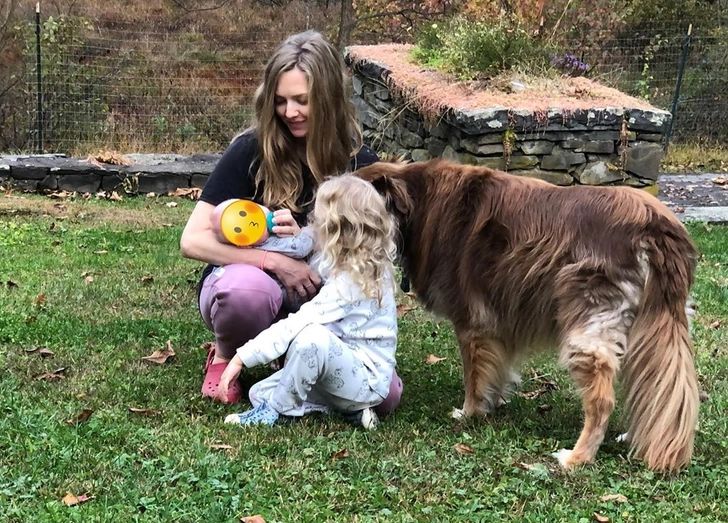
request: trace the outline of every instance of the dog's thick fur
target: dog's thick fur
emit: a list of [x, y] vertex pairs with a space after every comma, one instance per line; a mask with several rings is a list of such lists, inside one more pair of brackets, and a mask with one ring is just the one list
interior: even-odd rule
[[655, 197], [634, 188], [561, 187], [484, 168], [437, 160], [408, 164], [376, 163], [355, 173], [373, 184], [385, 197], [400, 226], [402, 266], [419, 298], [429, 309], [452, 320], [460, 346], [465, 388], [464, 415], [485, 414], [496, 405], [511, 381], [512, 369], [529, 349], [551, 346], [559, 347], [561, 363], [567, 368], [583, 396], [584, 428], [574, 448], [555, 455], [566, 468], [592, 461], [604, 437], [615, 402], [614, 381], [619, 373], [625, 387], [628, 433], [634, 454], [654, 470], [670, 472], [687, 466], [691, 460], [699, 401], [686, 308], [697, 252], [684, 226]]

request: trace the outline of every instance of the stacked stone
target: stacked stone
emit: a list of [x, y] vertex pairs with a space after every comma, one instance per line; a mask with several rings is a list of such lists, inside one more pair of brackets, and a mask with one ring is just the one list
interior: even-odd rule
[[130, 165], [122, 165], [100, 164], [92, 160], [79, 158], [70, 158], [57, 154], [46, 154], [42, 155], [28, 155], [0, 156], [0, 185], [14, 188], [20, 191], [33, 192], [44, 192], [63, 191], [83, 193], [96, 193], [100, 191], [133, 194], [167, 194], [181, 188], [202, 188], [221, 154], [202, 154], [189, 156], [149, 154], [130, 154], [123, 157], [129, 161]]
[[570, 111], [556, 108], [541, 112], [509, 108], [501, 106], [470, 110], [444, 109], [434, 121], [427, 121], [412, 102], [392, 93], [387, 80], [391, 72], [383, 65], [373, 61], [358, 61], [354, 66], [347, 55], [347, 62], [353, 70], [354, 99], [363, 127], [364, 140], [376, 150], [389, 152], [407, 160], [420, 161], [441, 157], [462, 163], [485, 166], [519, 175], [535, 177], [560, 185], [627, 185], [655, 190], [665, 135], [671, 116], [669, 112], [658, 109], [647, 110], [634, 108], [607, 107]]

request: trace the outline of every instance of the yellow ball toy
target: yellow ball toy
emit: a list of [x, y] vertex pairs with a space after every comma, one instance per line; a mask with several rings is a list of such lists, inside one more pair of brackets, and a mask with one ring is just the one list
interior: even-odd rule
[[267, 208], [252, 201], [243, 199], [229, 199], [216, 206], [211, 216], [211, 222], [213, 230], [220, 241], [242, 247], [249, 247], [263, 242], [272, 234], [271, 229], [275, 225], [272, 220], [273, 214]]

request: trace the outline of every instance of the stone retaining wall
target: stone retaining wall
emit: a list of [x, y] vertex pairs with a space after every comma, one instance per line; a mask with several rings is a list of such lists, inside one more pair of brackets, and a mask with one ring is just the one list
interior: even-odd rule
[[413, 103], [394, 94], [387, 79], [392, 74], [386, 65], [372, 60], [353, 60], [347, 51], [345, 58], [353, 73], [355, 101], [362, 124], [365, 141], [376, 150], [390, 152], [409, 160], [419, 161], [441, 156], [465, 164], [482, 165], [520, 175], [537, 177], [558, 185], [585, 184], [589, 185], [620, 184], [646, 188], [655, 191], [660, 162], [663, 152], [663, 139], [671, 117], [669, 112], [658, 109], [650, 110], [616, 107], [598, 107], [570, 112], [556, 108], [540, 112], [499, 107], [474, 110], [446, 110], [433, 122], [427, 122]]
[[67, 158], [62, 155], [36, 155], [0, 156], [0, 185], [22, 191], [39, 192], [63, 191], [84, 193], [111, 192], [115, 191], [121, 194], [143, 194], [154, 193], [160, 195], [171, 193], [181, 188], [202, 188], [222, 154], [202, 154], [189, 156], [150, 154], [131, 154], [123, 156], [131, 165], [119, 165], [101, 164], [79, 158]]

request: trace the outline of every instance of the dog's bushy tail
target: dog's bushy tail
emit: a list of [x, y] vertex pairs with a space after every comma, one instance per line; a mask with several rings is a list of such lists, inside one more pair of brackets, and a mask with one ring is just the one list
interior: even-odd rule
[[649, 267], [645, 290], [629, 338], [623, 366], [623, 376], [626, 387], [626, 404], [629, 423], [628, 432], [634, 455], [645, 461], [649, 469], [665, 472], [676, 471], [688, 465], [692, 457], [699, 403], [699, 395], [686, 309], [686, 304], [693, 275], [696, 252], [691, 241], [683, 227], [676, 223], [670, 223], [667, 230], [661, 230], [648, 241], [646, 250]]

